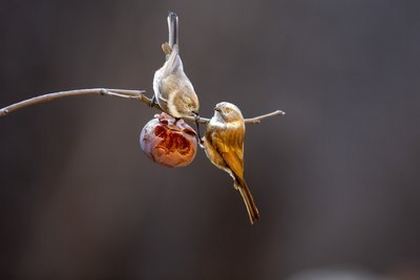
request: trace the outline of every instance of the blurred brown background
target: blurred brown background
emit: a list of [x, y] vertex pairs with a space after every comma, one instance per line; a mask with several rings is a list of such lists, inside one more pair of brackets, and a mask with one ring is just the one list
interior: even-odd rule
[[156, 111], [131, 101], [101, 97], [70, 98], [20, 111], [0, 120], [0, 279], [288, 279], [309, 270], [352, 269], [380, 275], [401, 275], [420, 266], [420, 109], [420, 3], [413, 1], [197, 1], [94, 1], [76, 0], [2, 1], [0, 6], [0, 107], [39, 94], [66, 89], [103, 87], [147, 89], [151, 95], [153, 74], [163, 61], [160, 45], [167, 37], [166, 14], [171, 9], [179, 14], [181, 26], [181, 50], [186, 70], [200, 96], [203, 115], [209, 116], [216, 102], [225, 100], [237, 104], [248, 117], [282, 108], [288, 115], [284, 118], [270, 119], [258, 126], [249, 126], [246, 141], [246, 175], [262, 214], [261, 222], [251, 227], [239, 196], [232, 188], [231, 179], [208, 162], [202, 152], [188, 168], [169, 169], [156, 165], [144, 156], [138, 145], [138, 132]]

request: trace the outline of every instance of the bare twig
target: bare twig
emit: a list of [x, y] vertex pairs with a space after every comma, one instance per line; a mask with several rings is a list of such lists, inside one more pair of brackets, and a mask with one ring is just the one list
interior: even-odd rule
[[146, 91], [140, 90], [117, 90], [119, 89], [112, 90], [101, 88], [94, 88], [92, 89], [84, 89], [64, 91], [57, 92], [45, 94], [21, 101], [17, 103], [8, 106], [0, 109], [0, 117], [6, 116], [6, 115], [18, 110], [34, 105], [48, 102], [57, 99], [65, 97], [74, 96], [81, 96], [96, 95], [111, 96], [134, 99], [140, 99], [145, 96], [142, 94]]
[[[0, 109], [0, 117], [3, 117], [13, 112], [34, 105], [44, 103], [65, 97], [74, 96], [87, 96], [91, 95], [121, 97], [122, 98], [139, 100], [149, 106], [152, 106], [152, 100], [145, 95], [144, 94], [144, 90], [111, 89], [99, 88], [93, 88], [91, 89], [83, 89], [64, 91], [50, 93], [38, 96], [18, 102]], [[245, 118], [245, 123], [252, 124], [260, 123], [263, 119], [279, 115], [285, 115], [284, 111], [278, 110], [273, 112], [252, 118]], [[205, 124], [209, 122], [209, 118], [200, 117], [199, 122]], [[195, 117], [187, 117], [184, 119], [191, 121], [195, 121]], [[158, 104], [153, 104], [153, 107], [159, 110], [161, 110]]]
[[262, 115], [252, 118], [246, 118], [245, 121], [246, 123], [251, 124], [256, 124], [260, 123], [263, 119], [279, 115], [282, 116], [284, 116], [286, 113], [284, 111], [280, 110], [276, 110], [276, 111]]
[[[285, 112], [280, 110], [276, 110], [276, 111], [262, 115], [251, 118], [245, 118], [245, 123], [248, 124], [259, 124], [264, 119], [280, 115], [282, 116], [286, 114]], [[201, 117], [200, 117], [198, 121], [203, 124], [207, 124], [210, 120], [209, 118]], [[183, 118], [189, 121], [195, 121], [195, 118], [193, 117], [185, 117]]]

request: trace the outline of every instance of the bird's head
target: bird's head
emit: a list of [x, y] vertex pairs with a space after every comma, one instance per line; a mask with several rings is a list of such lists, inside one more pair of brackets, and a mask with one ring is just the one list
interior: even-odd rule
[[185, 117], [190, 116], [194, 117], [198, 116], [199, 108], [199, 101], [197, 96], [194, 92], [194, 94], [178, 94], [174, 96], [173, 102], [169, 102], [169, 108], [174, 117]]
[[216, 117], [221, 117], [224, 121], [229, 122], [241, 121], [243, 118], [242, 114], [239, 108], [235, 105], [231, 103], [227, 102], [220, 102], [214, 107]]

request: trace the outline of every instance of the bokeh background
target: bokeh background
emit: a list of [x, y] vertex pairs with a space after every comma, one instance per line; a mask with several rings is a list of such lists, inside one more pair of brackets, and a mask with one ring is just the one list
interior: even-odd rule
[[258, 1], [246, 0], [224, 1], [96, 1], [76, 0], [2, 1], [0, 6], [0, 107], [39, 94], [68, 89], [99, 87], [146, 89], [151, 95], [153, 73], [164, 61], [159, 45], [167, 38], [166, 14], [171, 9], [179, 14], [181, 26], [181, 50], [186, 71], [200, 96], [203, 116], [211, 116], [213, 106], [220, 101], [229, 101], [238, 105], [247, 117], [281, 108], [287, 112], [287, 117], [269, 119], [258, 125], [248, 127], [246, 142], [246, 176], [262, 214], [261, 221], [253, 227], [249, 225], [243, 205], [228, 176], [211, 165], [202, 152], [188, 168], [170, 169], [156, 165], [144, 156], [138, 145], [138, 133], [156, 111], [129, 100], [101, 97], [82, 97], [65, 99], [19, 111], [0, 120], [0, 279], [385, 279], [420, 279], [420, 78], [420, 3], [413, 1]]

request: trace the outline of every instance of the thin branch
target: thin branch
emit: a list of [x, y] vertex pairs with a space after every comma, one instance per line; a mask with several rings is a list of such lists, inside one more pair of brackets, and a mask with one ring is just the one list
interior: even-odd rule
[[112, 91], [107, 89], [99, 88], [94, 88], [92, 89], [83, 89], [57, 92], [45, 94], [21, 101], [0, 109], [0, 117], [2, 117], [21, 109], [34, 105], [48, 102], [57, 99], [65, 97], [76, 96], [86, 96], [91, 95], [108, 96], [112, 96], [124, 98], [137, 99], [142, 98], [139, 96], [145, 96], [142, 94], [146, 91], [140, 90], [120, 90], [116, 89]]
[[[93, 88], [91, 89], [84, 89], [63, 91], [45, 94], [24, 100], [13, 104], [0, 109], [0, 117], [3, 117], [11, 113], [24, 108], [34, 105], [49, 102], [60, 98], [72, 96], [87, 96], [91, 95], [104, 96], [110, 96], [129, 99], [135, 99], [149, 106], [152, 106], [152, 100], [145, 95], [144, 96], [145, 90], [110, 89], [100, 88]], [[252, 118], [246, 118], [245, 122], [249, 124], [255, 124], [260, 123], [263, 119], [279, 115], [285, 115], [284, 111], [278, 110], [273, 112]], [[198, 122], [205, 124], [209, 122], [209, 118], [200, 117]], [[195, 117], [185, 117], [186, 120], [195, 121]], [[153, 107], [162, 111], [158, 104], [153, 104]]]
[[[286, 114], [284, 111], [280, 110], [276, 110], [276, 111], [262, 115], [251, 118], [245, 118], [245, 123], [248, 124], [257, 124], [261, 123], [262, 120], [268, 118], [280, 115], [280, 116], [284, 116]], [[199, 123], [206, 124], [211, 120], [209, 118], [201, 117], [200, 116]], [[192, 117], [184, 117], [184, 119], [190, 121], [194, 122], [196, 118]]]
[[245, 121], [246, 123], [251, 124], [256, 124], [261, 123], [262, 120], [268, 118], [279, 115], [282, 116], [286, 115], [286, 113], [284, 111], [280, 110], [276, 110], [276, 111], [262, 115], [252, 118], [246, 118]]

